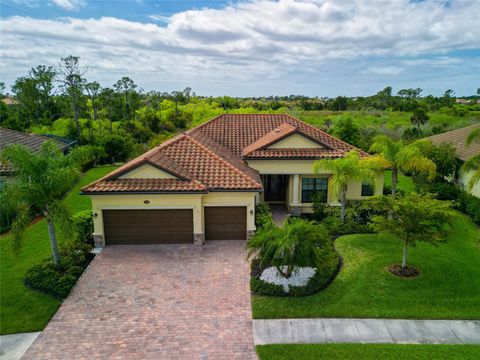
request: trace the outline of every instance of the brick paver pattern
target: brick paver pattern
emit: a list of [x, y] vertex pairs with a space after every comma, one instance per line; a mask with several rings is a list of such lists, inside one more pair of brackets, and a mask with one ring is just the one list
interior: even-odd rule
[[74, 289], [53, 318], [25, 355], [24, 359], [187, 359], [205, 360], [226, 359], [257, 359], [254, 349], [247, 261], [244, 241], [208, 241], [204, 246], [184, 245], [156, 245], [108, 246], [95, 258]]

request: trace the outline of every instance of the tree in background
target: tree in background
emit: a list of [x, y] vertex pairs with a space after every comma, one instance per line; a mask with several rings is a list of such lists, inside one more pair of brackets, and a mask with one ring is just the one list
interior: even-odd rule
[[436, 166], [432, 161], [424, 156], [417, 143], [412, 144], [405, 146], [402, 141], [396, 141], [384, 135], [380, 135], [375, 138], [370, 150], [383, 156], [391, 170], [391, 179], [392, 195], [396, 195], [399, 171], [406, 172], [414, 172], [426, 174], [429, 179], [433, 179], [436, 171]]
[[12, 225], [12, 231], [14, 235], [14, 249], [18, 249], [21, 245], [21, 237], [32, 216], [39, 212], [45, 217], [47, 223], [53, 261], [57, 265], [60, 260], [55, 227], [55, 223], [60, 224], [62, 229], [66, 231], [70, 228], [70, 214], [62, 199], [73, 186], [79, 177], [81, 165], [89, 160], [89, 154], [82, 148], [75, 148], [67, 155], [63, 155], [53, 142], [46, 141], [37, 154], [20, 145], [10, 145], [2, 151], [2, 160], [10, 164], [15, 174], [15, 181], [7, 183], [2, 191], [5, 192], [8, 205], [15, 209], [15, 215]]
[[136, 103], [138, 95], [137, 90], [137, 86], [133, 80], [125, 76], [116, 82], [113, 86], [116, 92], [123, 95], [124, 117], [125, 120], [130, 121], [133, 119], [133, 113], [136, 108]]
[[341, 221], [345, 222], [347, 200], [346, 196], [348, 188], [348, 184], [351, 180], [355, 180], [365, 182], [375, 188], [375, 182], [377, 177], [378, 171], [382, 170], [385, 164], [382, 158], [374, 157], [361, 158], [356, 150], [352, 150], [346, 154], [343, 158], [331, 159], [325, 159], [319, 160], [314, 163], [314, 172], [317, 174], [324, 170], [330, 170], [333, 174], [330, 179], [329, 183], [333, 188], [334, 196], [338, 196], [341, 206]]
[[109, 120], [109, 131], [111, 135], [113, 131], [113, 119], [117, 106], [118, 100], [117, 102], [116, 94], [114, 90], [110, 88], [103, 88], [99, 95], [99, 101], [105, 113]]
[[442, 201], [434, 199], [431, 195], [422, 196], [417, 194], [411, 194], [404, 197], [399, 198], [383, 196], [376, 200], [379, 207], [388, 211], [389, 216], [375, 216], [372, 218], [374, 229], [379, 232], [392, 236], [403, 242], [403, 252], [401, 268], [403, 272], [407, 268], [408, 254], [408, 246], [414, 246], [419, 241], [437, 245], [443, 241], [449, 228], [448, 225], [451, 219], [451, 214], [450, 210], [452, 203], [448, 201]]
[[334, 135], [346, 142], [353, 145], [357, 146], [360, 138], [360, 133], [359, 128], [355, 125], [351, 116], [342, 116], [336, 123], [334, 127]]
[[410, 118], [412, 125], [416, 126], [419, 131], [421, 126], [427, 124], [429, 120], [429, 117], [426, 111], [426, 110], [421, 107], [417, 107], [419, 108], [415, 109], [411, 117]]
[[70, 101], [72, 108], [75, 126], [78, 140], [82, 142], [81, 135], [81, 130], [79, 122], [79, 113], [81, 105], [80, 103], [83, 96], [83, 91], [85, 83], [83, 76], [86, 72], [80, 69], [79, 57], [71, 55], [65, 58], [62, 58], [57, 71], [57, 80], [60, 84], [64, 94]]
[[[89, 127], [90, 133], [90, 138], [93, 139], [93, 132], [92, 119], [94, 124], [98, 118], [98, 111], [100, 103], [99, 98], [102, 90], [100, 84], [95, 81], [94, 82], [86, 83], [85, 87], [90, 103], [92, 110], [93, 120], [91, 115], [90, 119], [91, 119]], [[101, 131], [101, 125], [100, 127], [100, 133]]]

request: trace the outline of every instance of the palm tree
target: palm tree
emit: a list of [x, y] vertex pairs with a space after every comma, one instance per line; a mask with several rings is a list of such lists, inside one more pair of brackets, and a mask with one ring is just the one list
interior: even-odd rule
[[375, 157], [361, 158], [356, 150], [352, 150], [346, 154], [343, 158], [333, 159], [324, 159], [316, 161], [314, 165], [314, 172], [317, 173], [325, 169], [333, 172], [330, 182], [333, 187], [334, 194], [339, 196], [341, 207], [341, 218], [342, 222], [345, 222], [346, 210], [346, 195], [348, 187], [348, 182], [351, 180], [356, 180], [363, 181], [375, 187], [375, 181], [377, 176], [377, 172], [381, 170], [385, 164], [383, 158]]
[[429, 120], [429, 116], [427, 115], [426, 111], [420, 108], [415, 110], [414, 111], [410, 119], [412, 125], [416, 126], [419, 131], [420, 131], [420, 127], [421, 125], [425, 125]]
[[395, 141], [389, 137], [384, 135], [376, 136], [371, 147], [370, 151], [381, 154], [385, 159], [392, 171], [391, 176], [391, 185], [392, 195], [395, 195], [397, 187], [399, 171], [405, 172], [409, 172], [413, 171], [425, 174], [431, 179], [435, 176], [436, 166], [432, 161], [424, 156], [421, 150], [420, 146], [423, 142], [419, 141], [405, 146], [402, 141]]
[[[472, 171], [473, 173], [466, 187], [471, 191], [476, 183], [480, 182], [480, 154], [474, 156], [464, 163], [463, 167], [465, 171]], [[480, 128], [475, 130], [470, 133], [467, 139], [466, 145], [468, 146], [475, 142], [476, 143], [480, 143]]]
[[65, 230], [69, 230], [70, 214], [62, 200], [78, 179], [80, 174], [80, 164], [88, 160], [88, 156], [85, 150], [79, 148], [72, 151], [67, 155], [63, 155], [53, 142], [48, 141], [44, 143], [37, 154], [20, 145], [13, 145], [6, 147], [2, 153], [2, 160], [9, 163], [15, 174], [15, 181], [6, 184], [3, 190], [9, 205], [14, 206], [16, 215], [12, 224], [12, 231], [14, 235], [14, 249], [18, 250], [21, 245], [20, 240], [25, 229], [34, 214], [41, 213], [45, 218], [47, 223], [53, 261], [58, 264], [60, 259], [55, 228], [55, 223], [60, 224]]

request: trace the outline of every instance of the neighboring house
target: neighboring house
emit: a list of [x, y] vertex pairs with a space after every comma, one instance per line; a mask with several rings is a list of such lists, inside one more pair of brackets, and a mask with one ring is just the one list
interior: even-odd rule
[[[474, 129], [480, 128], [480, 124], [476, 124], [471, 126], [428, 137], [427, 139], [436, 144], [444, 143], [448, 143], [454, 146], [456, 151], [456, 156], [460, 163], [460, 165], [474, 156], [480, 154], [480, 144], [476, 143], [473, 143], [467, 147], [466, 142], [467, 138]], [[472, 177], [472, 172], [465, 172], [461, 167], [459, 172], [458, 172], [456, 181], [463, 189]], [[477, 182], [470, 193], [475, 196], [480, 198], [480, 184]]]
[[[29, 134], [5, 128], [0, 128], [0, 152], [9, 145], [14, 144], [22, 145], [35, 152], [38, 151], [43, 143], [50, 140], [55, 142], [63, 153], [66, 153], [72, 146], [76, 144], [76, 140], [67, 139], [65, 138], [52, 135], [47, 135]], [[12, 170], [8, 164], [4, 163], [0, 163], [0, 176], [3, 177], [12, 175]]]
[[[312, 212], [312, 197], [315, 192], [320, 192], [329, 204], [338, 204], [329, 182], [331, 173], [323, 170], [318, 176], [313, 173], [314, 160], [325, 158], [340, 158], [354, 147], [320, 130], [288, 115], [279, 114], [245, 115], [228, 114], [217, 117], [154, 148], [104, 177], [82, 189], [82, 193], [91, 197], [94, 216], [96, 246], [112, 244], [157, 243], [191, 243], [202, 244], [206, 240], [247, 239], [255, 233], [255, 205], [261, 202], [284, 204], [292, 214], [298, 214]], [[362, 199], [374, 195], [372, 188], [353, 180], [348, 187], [348, 199]], [[383, 192], [383, 173], [379, 173], [375, 195]], [[369, 154], [358, 150], [363, 157]]]
[[4, 103], [4, 104], [8, 106], [15, 105], [18, 103], [17, 100], [16, 100], [12, 97], [7, 95], [7, 96], [0, 100]]

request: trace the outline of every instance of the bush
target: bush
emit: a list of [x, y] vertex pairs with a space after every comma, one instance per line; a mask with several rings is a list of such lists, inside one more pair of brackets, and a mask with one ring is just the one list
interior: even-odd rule
[[474, 222], [480, 225], [480, 199], [475, 197], [462, 190], [457, 200], [459, 210], [465, 213], [471, 217]]
[[[390, 195], [392, 194], [392, 190], [391, 185], [384, 185], [383, 191], [383, 195]], [[404, 190], [397, 187], [396, 192], [397, 195], [404, 196], [405, 194]]]
[[56, 265], [50, 258], [37, 265], [30, 267], [27, 271], [24, 280], [25, 285], [30, 288], [59, 299], [64, 299], [70, 292], [85, 269], [92, 258], [91, 254], [87, 253], [85, 248], [79, 249], [72, 249], [67, 252], [63, 252], [60, 264]]
[[428, 191], [431, 193], [437, 194], [437, 198], [440, 200], [457, 200], [461, 192], [461, 190], [454, 184], [449, 183], [445, 182], [435, 182], [429, 186]]
[[262, 229], [265, 225], [273, 222], [272, 213], [270, 208], [268, 204], [264, 203], [257, 205], [255, 211], [255, 222], [257, 229]]
[[317, 257], [316, 266], [316, 273], [305, 286], [290, 286], [287, 294], [281, 285], [271, 284], [260, 279], [262, 272], [269, 266], [261, 266], [258, 259], [253, 260], [251, 264], [251, 278], [250, 283], [251, 291], [258, 295], [271, 296], [285, 296], [298, 297], [311, 295], [320, 291], [328, 286], [335, 278], [341, 267], [341, 259], [337, 252], [333, 249], [333, 243], [329, 240], [329, 244], [317, 249], [316, 250]]
[[88, 244], [93, 245], [93, 237], [92, 235], [94, 231], [93, 224], [93, 215], [91, 210], [85, 210], [77, 213], [73, 215], [72, 219], [75, 229], [75, 240], [79, 242]]

